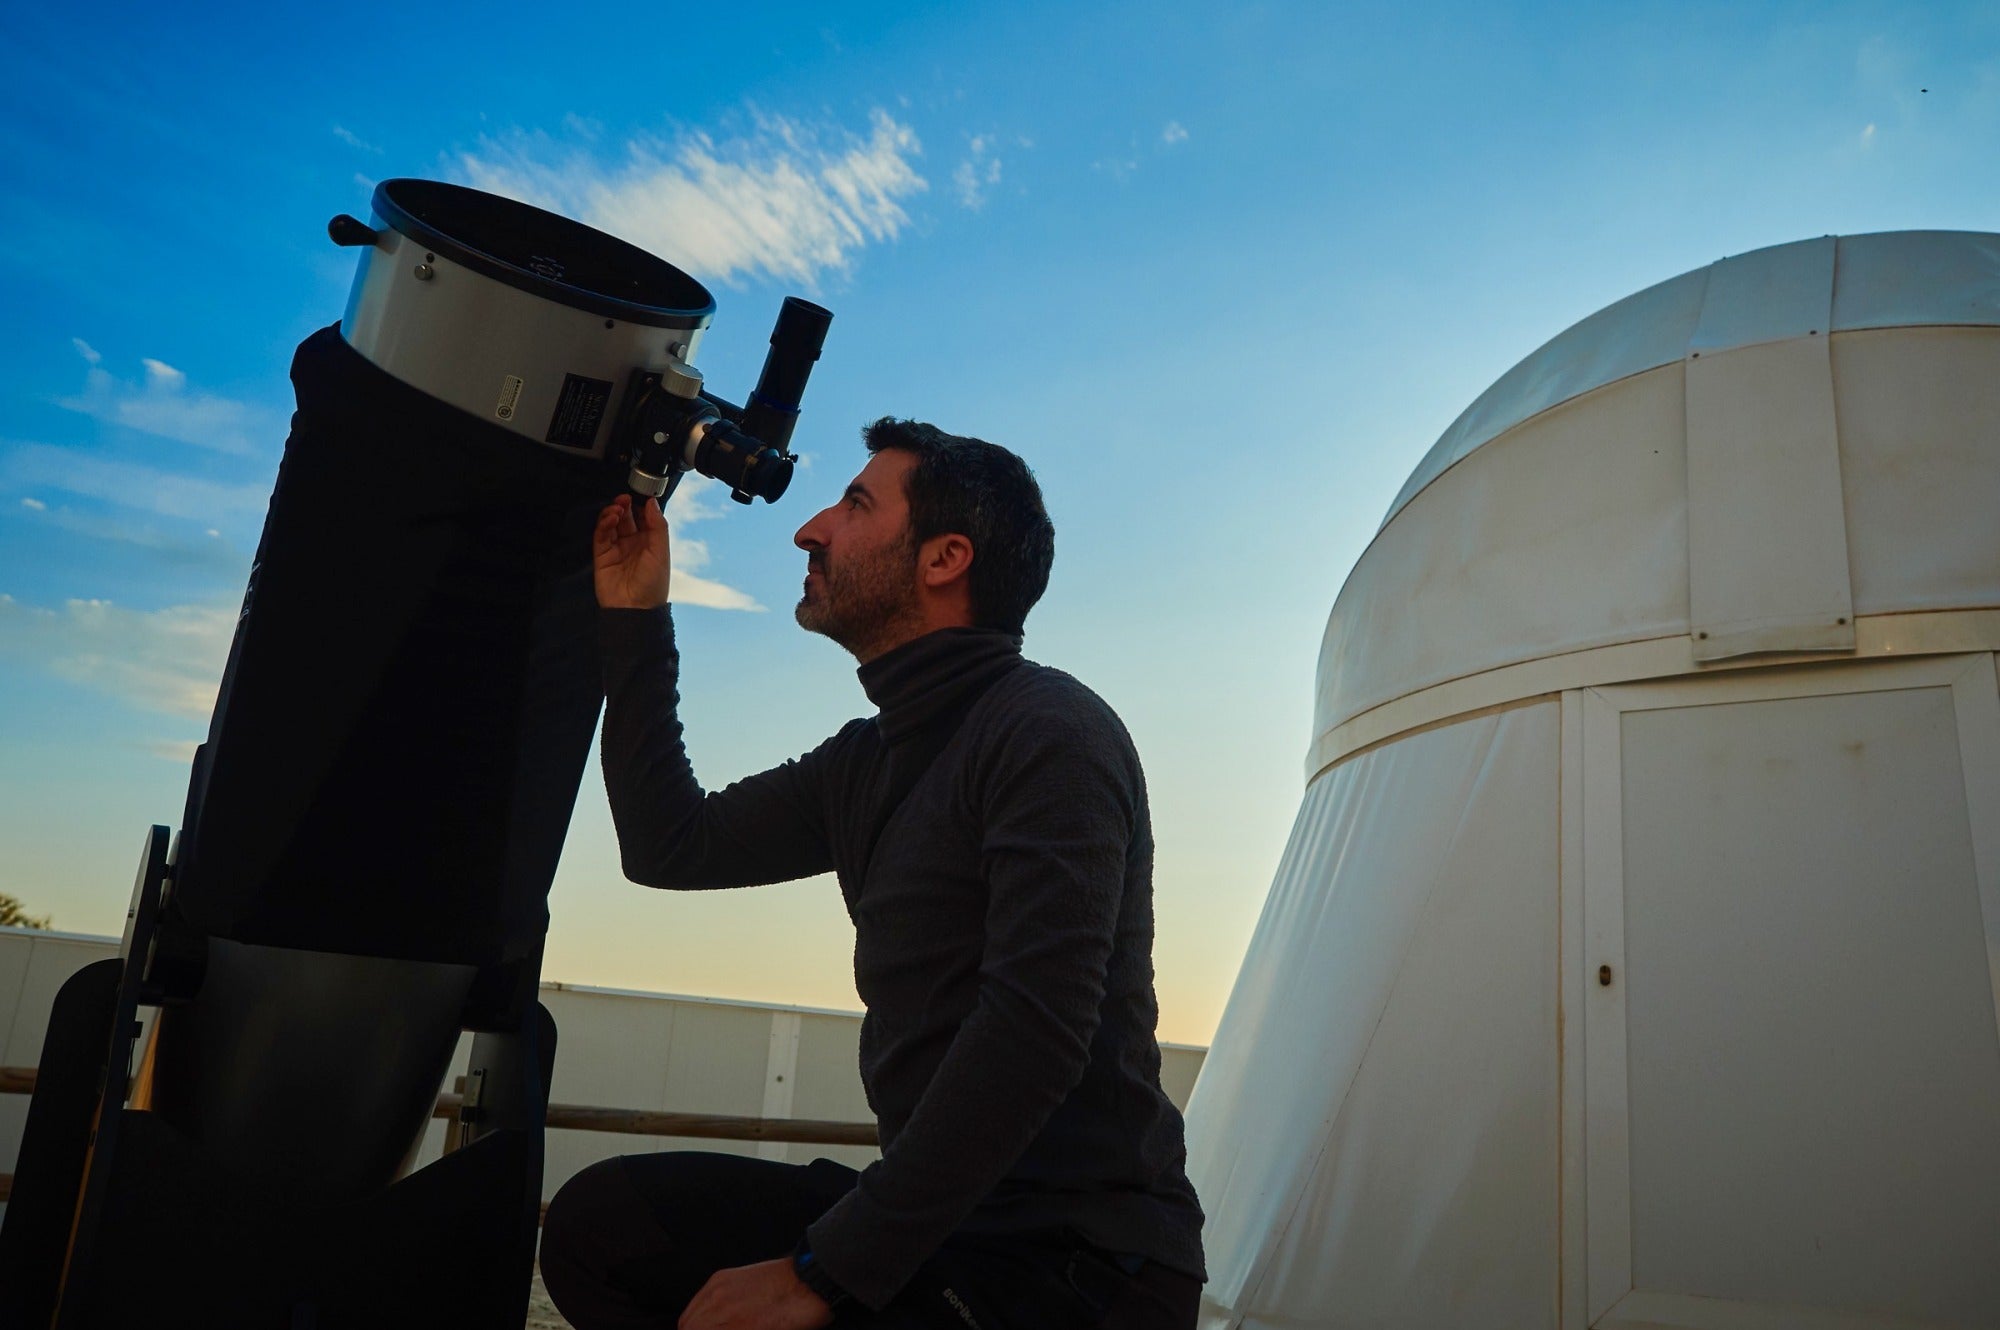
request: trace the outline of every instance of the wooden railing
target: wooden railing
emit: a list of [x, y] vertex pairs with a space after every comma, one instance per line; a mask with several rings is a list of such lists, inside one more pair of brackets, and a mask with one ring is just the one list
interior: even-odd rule
[[[685, 1138], [838, 1145], [876, 1146], [880, 1143], [876, 1123], [797, 1119], [774, 1119], [549, 1103], [544, 1121], [548, 1128]], [[34, 1068], [0, 1066], [0, 1094], [32, 1094], [37, 1074]], [[440, 1094], [431, 1116], [455, 1121], [463, 1103], [460, 1093]], [[11, 1175], [0, 1174], [0, 1203], [5, 1201], [11, 1189]]]

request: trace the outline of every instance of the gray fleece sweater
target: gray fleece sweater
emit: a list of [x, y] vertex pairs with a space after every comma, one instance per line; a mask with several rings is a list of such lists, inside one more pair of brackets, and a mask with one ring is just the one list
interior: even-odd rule
[[[944, 629], [883, 655], [859, 671], [878, 716], [852, 722], [802, 758], [706, 793], [689, 766], [676, 713], [678, 663], [668, 611], [604, 611], [600, 618], [607, 691], [602, 760], [626, 874], [642, 884], [685, 889], [733, 887], [835, 872], [856, 930], [855, 979], [865, 1007], [860, 1074], [879, 1124], [884, 1155], [806, 1234], [823, 1269], [862, 1304], [880, 1309], [950, 1234], [1072, 1231], [1107, 1251], [1137, 1254], [1201, 1278], [1200, 1208], [1186, 1176], [1182, 1118], [1161, 1090], [1152, 971], [1152, 839], [1142, 771], [1127, 732], [1105, 702], [1066, 674], [1022, 660], [1017, 637], [976, 629]], [[896, 763], [937, 753], [913, 788]], [[889, 809], [899, 774], [909, 796]]]

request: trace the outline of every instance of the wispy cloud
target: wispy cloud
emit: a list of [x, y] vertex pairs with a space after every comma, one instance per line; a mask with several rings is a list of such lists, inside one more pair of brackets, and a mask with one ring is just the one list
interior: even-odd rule
[[247, 570], [249, 555], [222, 538], [219, 527], [192, 532], [185, 521], [156, 519], [124, 507], [111, 511], [102, 503], [49, 504], [37, 499], [23, 499], [20, 506], [36, 516], [27, 519], [47, 529], [77, 535], [95, 546], [122, 546], [143, 552], [149, 564], [191, 570], [222, 585], [240, 584]]
[[229, 515], [259, 512], [267, 504], [269, 481], [250, 484], [230, 484], [135, 464], [111, 461], [98, 455], [31, 442], [14, 447], [0, 462], [0, 476], [11, 488], [53, 490], [151, 512], [166, 517], [192, 519], [212, 523]]
[[699, 575], [698, 570], [706, 567], [711, 559], [706, 542], [682, 534], [685, 527], [720, 516], [719, 510], [707, 503], [707, 492], [717, 483], [707, 478], [690, 475], [678, 486], [668, 504], [670, 558], [672, 566], [671, 598], [674, 602], [718, 609], [760, 612], [766, 608], [741, 590]]
[[0, 650], [26, 659], [60, 678], [106, 693], [141, 709], [183, 719], [204, 720], [211, 712], [237, 615], [236, 604], [188, 604], [147, 611], [129, 609], [101, 599], [71, 599], [58, 608], [30, 606], [0, 594]]
[[342, 142], [355, 149], [373, 154], [382, 154], [382, 148], [366, 141], [342, 125], [336, 124], [332, 128], [332, 134]]
[[1160, 130], [1156, 140], [1149, 141], [1136, 131], [1131, 133], [1125, 150], [1115, 155], [1100, 158], [1092, 162], [1092, 169], [1122, 183], [1137, 173], [1149, 158], [1155, 158], [1174, 151], [1189, 140], [1189, 132], [1179, 120], [1169, 120]]
[[1871, 148], [1874, 144], [1877, 132], [1877, 125], [1870, 122], [1861, 132], [1857, 140], [1859, 148], [1866, 149]]
[[83, 338], [72, 338], [72, 343], [88, 367], [82, 393], [59, 401], [61, 406], [107, 423], [221, 452], [248, 456], [283, 438], [283, 419], [276, 414], [215, 394], [189, 390], [185, 373], [162, 360], [142, 358], [142, 376], [136, 380], [121, 379], [103, 366], [103, 356]]
[[1116, 181], [1125, 181], [1139, 169], [1141, 163], [1137, 156], [1119, 156], [1099, 159], [1092, 163], [1092, 170], [1109, 176]]
[[956, 195], [961, 206], [976, 211], [983, 207], [988, 191], [1000, 182], [1002, 175], [1002, 162], [993, 152], [993, 140], [986, 136], [973, 136], [968, 142], [968, 154], [954, 170], [953, 181]]
[[645, 137], [626, 142], [621, 161], [602, 160], [600, 145], [571, 130], [568, 142], [526, 132], [486, 141], [454, 162], [458, 174], [477, 187], [580, 218], [652, 251], [698, 276], [730, 282], [747, 277], [779, 278], [812, 285], [822, 273], [846, 272], [864, 246], [893, 241], [911, 222], [902, 202], [929, 188], [916, 166], [922, 147], [913, 129], [878, 108], [864, 133], [759, 114], [748, 132], [727, 139], [692, 130], [671, 138]]

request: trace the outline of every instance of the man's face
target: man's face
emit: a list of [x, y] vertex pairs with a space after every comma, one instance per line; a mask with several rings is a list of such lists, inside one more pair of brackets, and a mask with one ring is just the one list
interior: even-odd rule
[[906, 451], [886, 450], [873, 456], [836, 503], [815, 515], [794, 535], [795, 544], [808, 553], [808, 571], [795, 615], [802, 628], [825, 635], [865, 659], [877, 646], [918, 620], [916, 546], [910, 529], [905, 480], [916, 459]]

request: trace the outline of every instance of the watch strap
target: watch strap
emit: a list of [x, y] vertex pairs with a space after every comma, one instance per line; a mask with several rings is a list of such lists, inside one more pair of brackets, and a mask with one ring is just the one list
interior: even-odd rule
[[851, 1300], [851, 1295], [834, 1280], [817, 1259], [806, 1239], [802, 1238], [792, 1254], [792, 1267], [798, 1278], [827, 1304], [831, 1310]]

